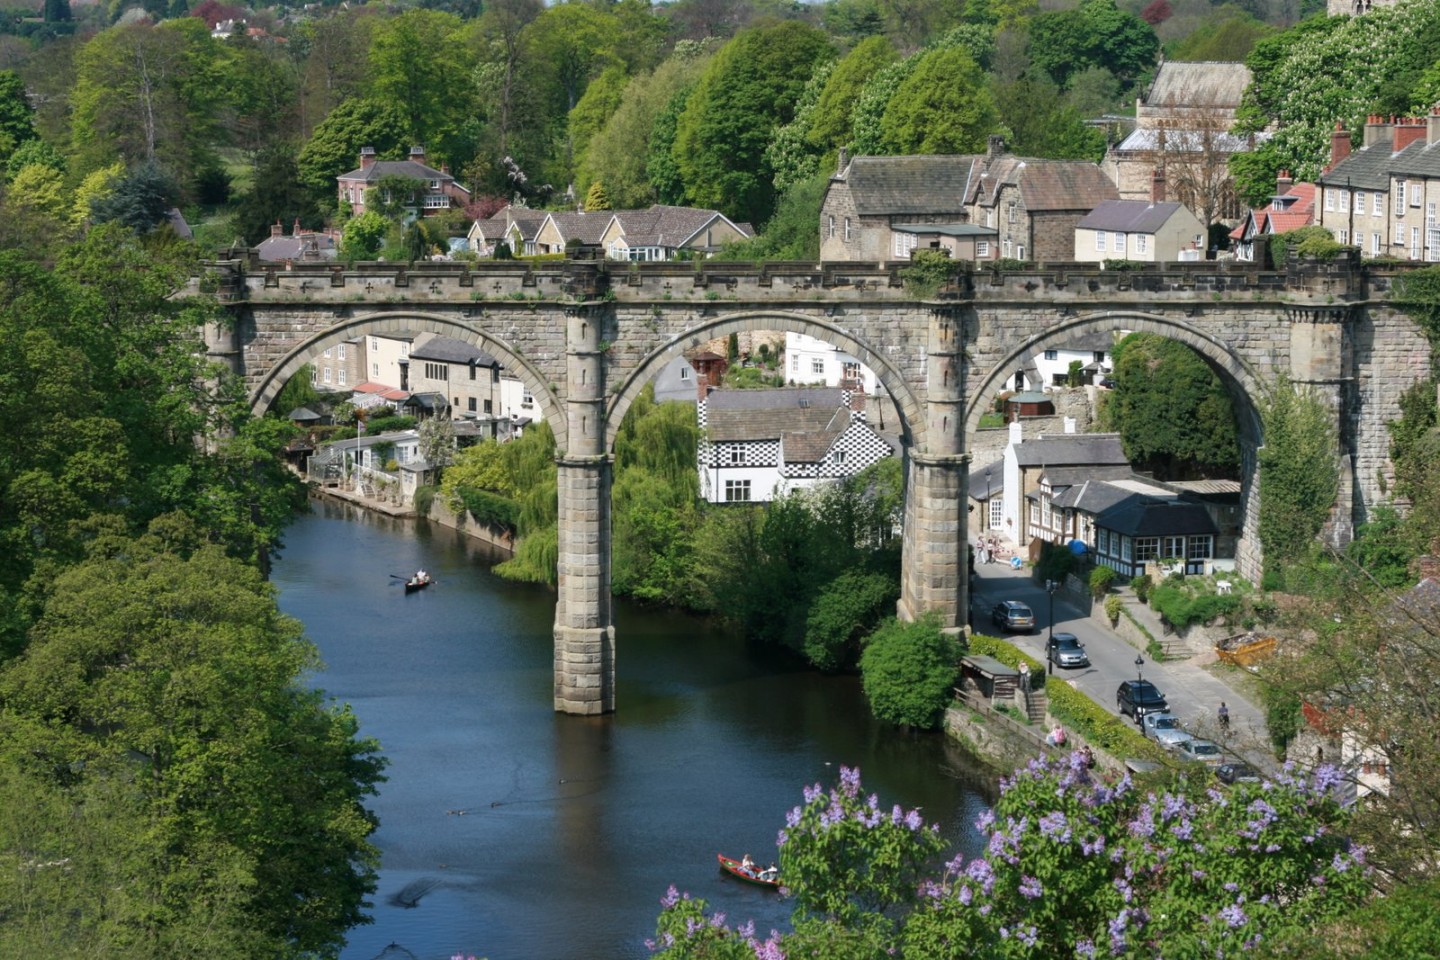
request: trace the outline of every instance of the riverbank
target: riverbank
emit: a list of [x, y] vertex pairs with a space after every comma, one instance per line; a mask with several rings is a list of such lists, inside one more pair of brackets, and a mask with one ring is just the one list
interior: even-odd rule
[[438, 498], [432, 500], [428, 514], [420, 515], [411, 504], [397, 504], [338, 487], [317, 485], [312, 483], [310, 487], [313, 493], [318, 496], [359, 506], [390, 517], [399, 518], [424, 519], [455, 530], [513, 556], [515, 541], [513, 535], [475, 522], [466, 515], [452, 511]]

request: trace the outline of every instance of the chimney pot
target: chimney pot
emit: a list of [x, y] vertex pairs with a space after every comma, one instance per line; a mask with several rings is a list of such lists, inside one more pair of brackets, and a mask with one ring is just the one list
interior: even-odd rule
[[360, 155], [360, 166], [362, 170], [370, 168], [376, 161], [376, 152], [374, 146], [366, 146], [361, 148]]
[[1164, 202], [1166, 198], [1166, 179], [1163, 164], [1156, 167], [1152, 177], [1152, 194], [1151, 199], [1152, 203]]
[[279, 237], [283, 236], [283, 225], [278, 219], [271, 227], [271, 237]]
[[1392, 150], [1397, 153], [1407, 148], [1414, 143], [1424, 138], [1427, 131], [1427, 122], [1423, 118], [1401, 118], [1396, 125]]
[[837, 175], [843, 173], [848, 165], [849, 161], [849, 156], [848, 147], [839, 147], [837, 163]]
[[988, 137], [987, 145], [988, 157], [992, 159], [997, 158], [1005, 152], [1005, 138], [1001, 135], [993, 134]]

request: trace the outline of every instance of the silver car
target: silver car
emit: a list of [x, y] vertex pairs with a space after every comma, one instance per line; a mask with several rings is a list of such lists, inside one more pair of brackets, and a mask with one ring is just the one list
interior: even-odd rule
[[1179, 744], [1177, 752], [1182, 759], [1202, 762], [1213, 766], [1221, 763], [1224, 759], [1223, 753], [1218, 745], [1211, 741], [1202, 739], [1191, 738]]
[[1051, 663], [1062, 668], [1086, 667], [1091, 665], [1083, 646], [1073, 633], [1057, 632], [1047, 643], [1047, 656]]
[[1178, 748], [1184, 742], [1193, 739], [1192, 735], [1184, 730], [1178, 718], [1169, 712], [1159, 712], [1142, 715], [1142, 730], [1146, 736], [1152, 738], [1163, 747], [1173, 750]]

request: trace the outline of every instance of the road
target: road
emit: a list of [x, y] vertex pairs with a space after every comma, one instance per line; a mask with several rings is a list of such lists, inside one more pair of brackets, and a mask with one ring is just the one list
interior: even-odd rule
[[[1116, 712], [1116, 691], [1121, 681], [1138, 677], [1152, 681], [1166, 697], [1171, 710], [1192, 734], [1223, 742], [1228, 751], [1266, 769], [1274, 769], [1261, 710], [1219, 678], [1203, 668], [1198, 658], [1157, 663], [1106, 627], [1056, 596], [1053, 606], [1055, 632], [1073, 632], [1085, 646], [1091, 667], [1053, 671], [1112, 712]], [[999, 562], [977, 567], [972, 598], [972, 625], [977, 632], [1001, 636], [1043, 663], [1050, 626], [1051, 601], [1045, 590], [1033, 582], [1029, 566], [1017, 571]], [[1029, 605], [1035, 613], [1037, 629], [1030, 635], [1005, 633], [991, 622], [990, 609], [1001, 600], [1019, 600]], [[1221, 700], [1227, 704], [1231, 718], [1230, 736], [1221, 738], [1215, 715]]]

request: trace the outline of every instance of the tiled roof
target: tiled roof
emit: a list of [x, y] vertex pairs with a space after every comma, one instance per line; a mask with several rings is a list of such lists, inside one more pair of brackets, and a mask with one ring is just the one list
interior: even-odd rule
[[1168, 201], [1155, 202], [1140, 200], [1108, 200], [1098, 205], [1077, 224], [1080, 229], [1087, 229], [1145, 234], [1155, 234], [1184, 206], [1178, 202]]
[[1111, 476], [1107, 478], [1097, 477], [1069, 486], [1061, 493], [1052, 498], [1053, 505], [1060, 508], [1070, 508], [1097, 515], [1134, 497], [1142, 497], [1154, 500], [1175, 498], [1162, 489], [1143, 484], [1118, 482], [1121, 477]]
[[272, 236], [265, 239], [255, 248], [257, 256], [263, 261], [280, 262], [288, 260], [317, 259], [329, 259], [335, 256], [337, 247], [334, 237], [326, 234], [309, 233], [296, 236]]
[[1045, 466], [1121, 464], [1128, 464], [1118, 434], [1067, 434], [1026, 440], [1013, 447], [1019, 466]]
[[587, 213], [581, 212], [551, 212], [549, 217], [567, 243], [572, 240], [590, 244], [598, 244], [604, 230], [611, 218], [610, 212]]
[[841, 391], [836, 388], [800, 388], [767, 390], [716, 390], [706, 397], [706, 436], [713, 442], [729, 442], [780, 438], [783, 433], [794, 431], [820, 431], [842, 428], [849, 423], [849, 411], [844, 405]]
[[[1317, 177], [1316, 183], [1321, 185], [1340, 186], [1356, 189], [1389, 191], [1390, 175], [1396, 157], [1392, 153], [1393, 140], [1387, 135], [1384, 139], [1357, 149], [1330, 170]], [[1415, 150], [1421, 144], [1411, 144], [1402, 154]]]
[[1098, 203], [1118, 197], [1118, 191], [1114, 183], [1096, 164], [1082, 161], [1024, 160], [1017, 172], [1019, 186], [1027, 210], [1031, 212], [1070, 210], [1090, 210]]
[[632, 247], [647, 246], [676, 248], [684, 245], [709, 223], [717, 218], [725, 219], [745, 236], [753, 236], [753, 230], [748, 223], [735, 223], [716, 210], [656, 204], [642, 211], [617, 211], [612, 215], [618, 220], [627, 245]]
[[817, 431], [784, 431], [781, 435], [785, 463], [820, 463], [834, 444], [837, 438], [843, 434], [843, 428]]
[[1124, 502], [1103, 512], [1096, 517], [1096, 525], [1128, 536], [1163, 536], [1217, 534], [1218, 530], [1208, 510], [1203, 505], [1172, 500], [1157, 500], [1145, 498], [1137, 502]]
[[426, 181], [437, 180], [444, 182], [453, 182], [453, 176], [415, 160], [408, 159], [401, 161], [376, 161], [367, 168], [362, 167], [340, 175], [337, 179], [341, 180], [374, 183], [386, 176], [396, 176]]
[[1196, 62], [1164, 61], [1160, 65], [1154, 80], [1143, 101], [1146, 107], [1162, 107], [1234, 111], [1239, 105], [1244, 92], [1251, 80], [1251, 72], [1243, 62]]
[[1051, 466], [1044, 469], [1043, 478], [1054, 488], [1071, 487], [1089, 480], [1101, 481], [1124, 478], [1131, 475], [1131, 466], [1127, 464], [1112, 464], [1065, 466]]
[[1404, 175], [1412, 175], [1430, 178], [1440, 177], [1440, 143], [1428, 144], [1422, 139], [1410, 145], [1396, 156], [1391, 168], [1393, 173]]
[[451, 363], [472, 364], [476, 366], [491, 367], [502, 366], [497, 359], [471, 344], [452, 338], [434, 335], [420, 334], [410, 352], [410, 358]]
[[[1267, 131], [1250, 135], [1236, 135], [1223, 130], [1211, 130], [1207, 141], [1205, 134], [1198, 130], [1185, 130], [1165, 129], [1165, 150], [1176, 152], [1200, 152], [1208, 150], [1222, 155], [1252, 151], [1252, 138], [1255, 146], [1268, 141], [1273, 135]], [[1160, 149], [1160, 130], [1153, 127], [1142, 127], [1131, 131], [1113, 149], [1116, 153], [1137, 152], [1153, 152]]]

